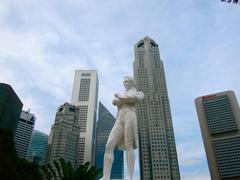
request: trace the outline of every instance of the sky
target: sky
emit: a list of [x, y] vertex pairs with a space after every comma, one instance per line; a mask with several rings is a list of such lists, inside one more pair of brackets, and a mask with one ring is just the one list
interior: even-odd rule
[[[209, 172], [194, 102], [196, 97], [226, 90], [233, 90], [239, 100], [240, 97], [239, 59], [240, 51], [240, 6], [235, 4], [223, 2], [219, 0], [151, 0], [147, 1], [139, 0], [104, 0], [100, 1], [94, 0], [0, 0], [0, 81], [11, 85], [24, 104], [23, 110], [30, 110], [37, 117], [35, 129], [49, 134], [51, 126], [54, 122], [56, 111], [58, 107], [66, 102], [70, 102], [72, 90], [74, 73], [76, 69], [97, 69], [99, 79], [99, 99], [115, 116], [116, 110], [111, 104], [114, 92], [123, 92], [122, 79], [124, 75], [133, 75], [134, 44], [147, 35], [159, 45], [161, 58], [164, 64], [173, 121], [181, 178], [185, 180], [210, 180]], [[134, 179], [139, 180], [139, 167], [137, 158]]]

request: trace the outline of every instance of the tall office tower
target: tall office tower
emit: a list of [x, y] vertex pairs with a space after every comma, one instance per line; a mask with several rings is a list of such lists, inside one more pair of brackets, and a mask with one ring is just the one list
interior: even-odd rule
[[44, 165], [47, 150], [48, 140], [48, 135], [44, 133], [40, 132], [36, 130], [34, 130], [31, 137], [31, 141], [29, 147], [27, 155], [27, 158], [29, 161], [37, 163], [39, 165]]
[[2, 83], [0, 83], [0, 128], [2, 128], [11, 129], [14, 135], [15, 133], [19, 119], [22, 109], [23, 104], [19, 98], [10, 85]]
[[235, 180], [240, 179], [240, 111], [239, 106], [237, 100], [233, 91], [226, 91], [196, 98], [195, 103], [198, 115], [200, 125], [206, 153], [208, 161], [208, 164], [212, 180]]
[[46, 163], [51, 163], [53, 160], [61, 158], [65, 159], [65, 161], [70, 162], [71, 162], [72, 165], [76, 167], [77, 149], [78, 139], [79, 135], [80, 127], [78, 123], [79, 115], [80, 112], [78, 108], [68, 103], [65, 103], [65, 104], [59, 107], [57, 111], [55, 121], [53, 126], [52, 126], [50, 134], [48, 140], [48, 146], [46, 159]]
[[94, 166], [95, 154], [95, 147], [96, 125], [96, 114], [97, 110], [98, 88], [98, 79], [96, 70], [76, 70], [74, 79], [71, 103], [79, 108], [79, 116], [78, 123], [80, 124], [80, 128], [78, 148], [77, 166], [78, 166], [86, 162], [90, 162]]
[[148, 37], [146, 37], [139, 41], [135, 46], [134, 76], [138, 90], [143, 91], [145, 95], [143, 102], [139, 106], [137, 110], [139, 131], [139, 146], [141, 180], [175, 180], [180, 179], [176, 148], [171, 115], [164, 69], [162, 60], [160, 58], [159, 49], [158, 44]]
[[[96, 151], [95, 164], [99, 169], [103, 169], [103, 161], [105, 150], [105, 146], [109, 135], [111, 130], [112, 129], [115, 122], [115, 118], [113, 116], [104, 106], [100, 101], [99, 104], [98, 116], [97, 127], [96, 146]], [[114, 153], [114, 162], [112, 168], [111, 175], [111, 179], [122, 179], [124, 175], [124, 168], [123, 155], [123, 151], [119, 151], [116, 146]], [[98, 178], [102, 177], [102, 172]]]
[[27, 158], [27, 154], [29, 146], [31, 139], [31, 137], [35, 123], [36, 117], [28, 111], [22, 111], [20, 116], [16, 131], [15, 135], [14, 140], [15, 145], [18, 156], [23, 158]]

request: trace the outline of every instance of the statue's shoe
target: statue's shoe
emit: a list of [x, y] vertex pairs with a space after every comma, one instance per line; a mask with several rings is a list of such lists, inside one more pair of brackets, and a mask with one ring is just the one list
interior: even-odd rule
[[98, 180], [111, 180], [103, 177]]

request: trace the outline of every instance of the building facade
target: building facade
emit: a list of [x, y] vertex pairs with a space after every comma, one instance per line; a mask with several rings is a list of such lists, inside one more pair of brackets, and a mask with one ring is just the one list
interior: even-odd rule
[[225, 91], [223, 92], [217, 93], [209, 95], [196, 98], [195, 103], [199, 120], [200, 125], [206, 153], [208, 161], [208, 164], [211, 176], [211, 179], [218, 180], [235, 180], [240, 179], [240, 111], [238, 103], [235, 95], [233, 91]]
[[35, 123], [36, 119], [36, 117], [28, 111], [22, 111], [19, 119], [16, 131], [14, 138], [15, 147], [17, 152], [18, 156], [22, 158], [27, 158], [27, 154], [29, 146], [31, 139], [31, 137]]
[[[112, 129], [115, 122], [115, 118], [113, 116], [104, 106], [100, 101], [99, 103], [98, 116], [97, 127], [96, 146], [96, 151], [95, 164], [99, 169], [103, 169], [103, 162], [105, 150], [105, 146], [107, 142], [111, 129]], [[119, 151], [116, 146], [114, 153], [114, 160], [111, 173], [111, 179], [123, 179], [124, 175], [124, 166], [123, 155], [123, 151]], [[101, 173], [98, 178], [102, 177], [103, 173]]]
[[14, 135], [15, 133], [20, 116], [22, 109], [23, 104], [15, 92], [10, 85], [2, 83], [0, 83], [0, 128], [9, 129], [11, 129]]
[[176, 180], [180, 179], [179, 169], [173, 128], [168, 95], [163, 63], [160, 57], [158, 44], [148, 37], [146, 37], [139, 41], [135, 46], [135, 60], [133, 64], [134, 68], [134, 77], [138, 90], [143, 91], [145, 97], [143, 101], [139, 106], [137, 110], [139, 131], [139, 147], [141, 180]]
[[78, 146], [78, 141], [80, 129], [80, 127], [78, 123], [79, 115], [79, 109], [75, 106], [68, 103], [64, 104], [58, 108], [54, 124], [51, 129], [51, 131], [48, 140], [48, 144], [46, 160], [46, 164], [50, 163], [54, 160], [61, 158], [65, 159], [66, 162], [71, 162], [72, 165], [76, 167], [77, 150]]
[[29, 161], [37, 163], [39, 165], [44, 165], [47, 150], [48, 140], [48, 135], [44, 133], [40, 132], [34, 129], [31, 137], [31, 141], [28, 149], [27, 158]]
[[96, 131], [96, 122], [97, 110], [98, 88], [98, 79], [96, 70], [76, 70], [74, 79], [72, 95], [71, 103], [79, 108], [79, 116], [78, 122], [80, 126], [79, 140], [78, 145], [77, 166], [84, 164], [86, 162], [90, 162], [94, 166], [95, 158], [95, 153]]

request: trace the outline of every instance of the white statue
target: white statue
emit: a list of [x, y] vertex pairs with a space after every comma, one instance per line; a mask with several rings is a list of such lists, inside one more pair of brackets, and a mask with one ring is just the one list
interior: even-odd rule
[[126, 150], [126, 157], [128, 169], [128, 180], [132, 180], [133, 173], [134, 169], [135, 158], [134, 149], [136, 149], [138, 145], [137, 118], [135, 106], [137, 103], [143, 100], [144, 96], [142, 92], [136, 90], [134, 79], [127, 75], [124, 79], [123, 84], [126, 90], [123, 94], [117, 93], [116, 92], [115, 97], [113, 100], [113, 105], [118, 107], [118, 111], [117, 118], [113, 128], [112, 129], [108, 138], [107, 144], [106, 144], [105, 148], [104, 163], [103, 176], [101, 180], [110, 180], [111, 169], [114, 158], [114, 148], [118, 143], [119, 150]]

